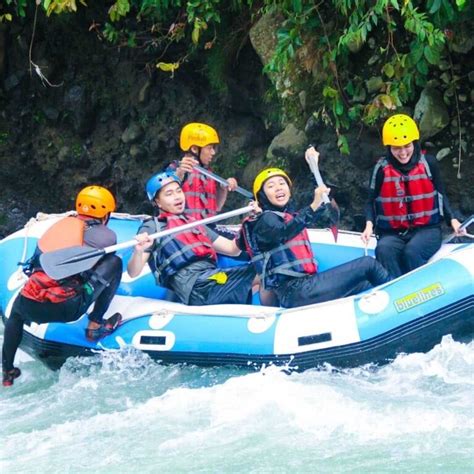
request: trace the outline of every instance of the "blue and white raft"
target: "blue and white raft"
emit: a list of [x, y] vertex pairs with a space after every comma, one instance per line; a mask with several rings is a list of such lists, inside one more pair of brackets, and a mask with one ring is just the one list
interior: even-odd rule
[[[55, 323], [25, 326], [22, 348], [31, 355], [42, 360], [51, 367], [59, 367], [68, 356], [90, 355], [100, 350], [115, 350], [130, 346], [145, 352], [154, 358], [167, 363], [186, 363], [202, 365], [232, 365], [257, 367], [277, 363], [300, 371], [326, 363], [339, 367], [350, 367], [368, 363], [386, 363], [401, 353], [429, 351], [444, 335], [452, 334], [455, 339], [470, 340], [474, 333], [474, 244], [445, 244], [428, 264], [391, 282], [359, 295], [292, 309], [260, 306], [257, 295], [252, 305], [187, 306], [174, 301], [172, 292], [156, 286], [153, 277], [147, 267], [138, 278], [131, 279], [124, 273], [120, 287], [105, 317], [119, 311], [123, 316], [123, 324], [112, 334], [94, 344], [85, 339], [86, 316], [73, 323], [63, 324]], [[17, 263], [27, 259], [33, 252], [38, 238], [63, 215], [40, 215], [33, 219], [21, 230], [0, 241], [0, 306], [4, 319], [9, 317], [13, 301], [26, 279]], [[309, 234], [321, 271], [364, 255], [364, 249], [359, 234], [341, 231], [336, 245], [329, 230], [310, 230]], [[133, 238], [143, 216], [114, 214], [109, 224], [117, 233], [119, 242]], [[223, 266], [244, 264], [223, 256], [220, 261]], [[125, 268], [131, 253], [129, 249], [121, 252]], [[369, 255], [373, 255], [375, 240], [368, 247]]]

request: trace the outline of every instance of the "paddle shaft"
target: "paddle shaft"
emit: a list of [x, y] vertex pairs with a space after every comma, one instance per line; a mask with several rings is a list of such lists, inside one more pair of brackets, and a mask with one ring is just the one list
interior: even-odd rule
[[[474, 214], [473, 214], [462, 223], [459, 229], [460, 231], [465, 229], [469, 227], [470, 225], [474, 223]], [[456, 233], [452, 233], [445, 239], [444, 239], [442, 243], [447, 243], [455, 237], [456, 237]]]
[[[249, 205], [235, 210], [213, 216], [200, 220], [190, 222], [181, 226], [163, 230], [149, 235], [149, 237], [154, 240], [163, 237], [176, 233], [182, 232], [200, 225], [205, 225], [253, 211], [253, 207]], [[72, 263], [84, 259], [104, 255], [115, 251], [132, 247], [137, 244], [136, 238], [122, 243], [106, 247], [102, 249], [69, 259], [62, 263]]]
[[[315, 154], [311, 154], [308, 158], [308, 164], [312, 173], [314, 176], [316, 180], [318, 186], [325, 186], [319, 170], [318, 162], [318, 158]], [[324, 203], [330, 203], [330, 199], [326, 193], [325, 192], [322, 196], [322, 198]], [[314, 149], [314, 147], [312, 146], [308, 147]], [[315, 153], [317, 153], [315, 149]]]
[[[204, 175], [227, 187], [229, 186], [229, 185], [228, 181], [212, 172], [199, 165], [195, 165], [194, 168]], [[254, 199], [252, 193], [243, 188], [239, 186], [235, 187], [235, 191], [239, 193], [245, 197], [250, 199]]]

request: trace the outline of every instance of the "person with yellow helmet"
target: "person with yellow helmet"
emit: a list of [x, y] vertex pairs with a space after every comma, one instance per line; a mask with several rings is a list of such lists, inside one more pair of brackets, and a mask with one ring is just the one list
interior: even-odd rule
[[180, 135], [180, 148], [185, 153], [181, 161], [175, 161], [168, 167], [168, 171], [174, 171], [183, 183], [183, 188], [186, 198], [186, 214], [196, 219], [201, 219], [216, 215], [222, 208], [227, 198], [228, 191], [234, 191], [238, 185], [237, 180], [232, 177], [227, 179], [228, 186], [222, 186], [212, 179], [205, 176], [194, 168], [196, 164], [211, 171], [211, 164], [214, 159], [220, 139], [216, 130], [207, 124], [194, 122], [185, 125], [182, 129]]
[[315, 187], [312, 203], [296, 212], [291, 207], [292, 182], [286, 172], [277, 168], [269, 168], [261, 171], [254, 180], [253, 192], [259, 206], [263, 212], [255, 217], [244, 220], [240, 237], [254, 264], [264, 290], [275, 293], [282, 307], [293, 307], [316, 303], [351, 295], [369, 288], [389, 281], [389, 273], [371, 257], [363, 257], [323, 272], [319, 272], [306, 227], [316, 224], [324, 212], [323, 194], [329, 193], [329, 189], [324, 186]]
[[250, 302], [252, 295], [252, 283], [255, 277], [255, 271], [252, 265], [248, 264], [225, 269], [217, 268], [217, 252], [226, 255], [237, 256], [242, 252], [236, 242], [218, 234], [207, 226], [198, 226], [158, 240], [149, 239], [149, 235], [159, 231], [183, 225], [196, 220], [185, 213], [185, 197], [180, 179], [173, 171], [164, 171], [151, 176], [146, 185], [146, 193], [156, 210], [156, 216], [143, 222], [137, 233], [137, 244], [127, 267], [128, 274], [133, 278], [139, 275], [147, 263], [154, 274], [157, 284], [173, 291], [181, 303], [193, 305], [232, 304]]
[[444, 188], [436, 159], [432, 156], [426, 155], [421, 151], [419, 130], [414, 120], [406, 114], [397, 114], [390, 117], [385, 121], [382, 132], [383, 145], [387, 147], [386, 155], [379, 160], [372, 171], [368, 199], [365, 210], [366, 218], [366, 226], [361, 236], [364, 243], [368, 243], [372, 233], [376, 232], [378, 239], [376, 250], [376, 257], [385, 267], [393, 277], [397, 277], [422, 265], [440, 248], [442, 239], [441, 225], [443, 217], [457, 234], [461, 225], [451, 209]]
[[21, 373], [20, 369], [13, 365], [16, 352], [22, 338], [23, 324], [59, 322], [67, 323], [79, 319], [87, 310], [91, 304], [95, 303], [93, 309], [88, 315], [88, 322], [85, 332], [86, 339], [94, 343], [99, 339], [111, 333], [121, 321], [121, 316], [118, 312], [104, 321], [103, 317], [108, 308], [121, 280], [122, 270], [122, 261], [118, 256], [111, 254], [105, 255], [91, 270], [56, 281], [48, 276], [42, 269], [39, 258], [41, 253], [78, 245], [85, 245], [96, 248], [102, 248], [116, 244], [116, 233], [107, 227], [110, 213], [114, 211], [116, 206], [114, 197], [108, 190], [100, 186], [87, 186], [78, 193], [76, 200], [77, 216], [63, 218], [47, 230], [38, 242], [35, 252], [25, 266], [25, 272], [29, 278], [15, 300], [10, 315], [5, 324], [4, 339], [2, 351], [3, 385], [10, 386]]

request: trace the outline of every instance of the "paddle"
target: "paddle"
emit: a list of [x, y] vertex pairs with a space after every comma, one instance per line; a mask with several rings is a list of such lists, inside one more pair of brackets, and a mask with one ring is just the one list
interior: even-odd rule
[[[330, 228], [334, 237], [335, 242], [337, 242], [338, 232], [338, 225], [340, 216], [340, 212], [337, 204], [334, 199], [329, 199], [328, 194], [323, 194], [323, 201], [325, 204], [326, 208], [329, 212], [329, 218], [331, 223]], [[315, 146], [310, 145], [306, 151], [305, 158], [309, 166], [311, 171], [315, 178], [318, 186], [325, 186], [319, 170], [319, 154], [314, 147]]]
[[[128, 241], [101, 249], [97, 249], [87, 246], [76, 246], [45, 253], [41, 254], [40, 259], [41, 266], [46, 274], [52, 278], [58, 280], [87, 270], [91, 268], [105, 255], [115, 251], [132, 247], [137, 244], [136, 238]], [[151, 234], [150, 238], [155, 239], [187, 230], [200, 225], [205, 225], [249, 212], [255, 209], [249, 205], [238, 209], [206, 218], [201, 220], [190, 222], [181, 226], [176, 227]]]
[[[194, 168], [204, 175], [214, 180], [223, 185], [228, 187], [229, 185], [228, 181], [212, 172], [206, 169], [199, 165], [194, 165]], [[235, 191], [239, 193], [245, 197], [250, 199], [254, 199], [252, 193], [243, 188], [239, 186], [235, 187]]]
[[[470, 225], [474, 223], [474, 214], [473, 214], [462, 223], [459, 229], [459, 231], [461, 231], [468, 228]], [[444, 244], [449, 242], [450, 241], [455, 237], [460, 237], [455, 233], [451, 233], [448, 237], [444, 239], [442, 243]], [[469, 234], [466, 235], [469, 237]]]

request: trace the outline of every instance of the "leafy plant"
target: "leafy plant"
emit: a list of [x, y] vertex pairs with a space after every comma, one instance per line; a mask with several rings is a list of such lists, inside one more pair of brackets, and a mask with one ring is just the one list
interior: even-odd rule
[[[192, 56], [205, 56], [206, 71], [212, 83], [221, 91], [225, 90], [225, 71], [230, 55], [224, 48], [237, 33], [244, 38], [251, 24], [264, 14], [273, 13], [281, 22], [276, 34], [276, 46], [273, 56], [264, 69], [272, 80], [276, 94], [281, 101], [283, 119], [301, 121], [310, 114], [335, 128], [340, 150], [344, 153], [349, 152], [345, 132], [356, 124], [376, 125], [388, 115], [410, 102], [442, 63], [451, 63], [450, 52], [455, 45], [470, 38], [474, 15], [473, 0], [331, 0], [316, 2], [312, 0], [189, 0], [112, 0], [103, 11], [103, 17], [89, 29], [116, 46], [144, 49], [159, 70], [172, 75]], [[86, 0], [38, 0], [41, 7], [47, 15], [72, 12], [91, 3]], [[37, 5], [36, 0], [6, 0], [0, 8], [0, 21], [8, 21], [13, 13], [21, 17], [26, 15], [29, 7]], [[456, 88], [448, 81], [439, 85], [446, 101], [456, 95]], [[302, 90], [306, 92], [308, 109], [302, 113], [299, 94]], [[244, 27], [238, 22], [239, 17], [248, 19]]]
[[[344, 133], [355, 123], [374, 124], [414, 98], [418, 88], [425, 85], [432, 69], [437, 68], [449, 53], [449, 42], [456, 24], [461, 24], [472, 17], [472, 4], [467, 0], [430, 0], [426, 2], [405, 0], [334, 0], [317, 4], [311, 1], [267, 0], [265, 11], [276, 11], [284, 17], [281, 28], [277, 33], [277, 45], [273, 58], [264, 70], [270, 74], [283, 100], [295, 100], [295, 92], [303, 86], [294, 84], [294, 78], [306, 72], [306, 81], [316, 61], [321, 64], [319, 70], [324, 72], [312, 82], [323, 81], [317, 88], [320, 92], [316, 102], [315, 116], [334, 126], [338, 137], [338, 144], [342, 152], [349, 152]], [[379, 67], [379, 73], [364, 84], [361, 78], [363, 70]], [[354, 52], [358, 57], [369, 56], [362, 66], [354, 62]], [[304, 61], [308, 48], [312, 49], [313, 63]]]
[[3, 145], [7, 143], [8, 141], [9, 136], [8, 132], [0, 132], [0, 145]]

